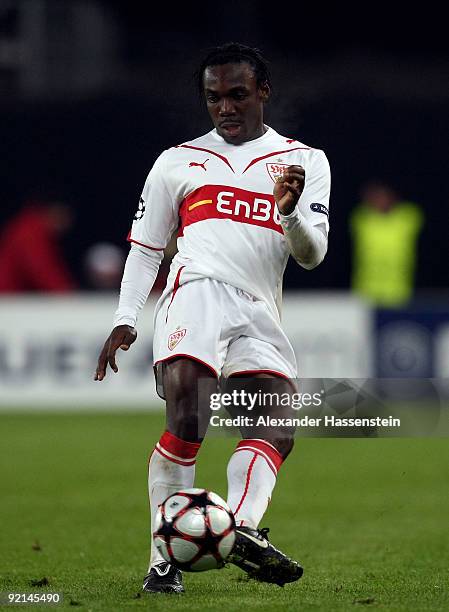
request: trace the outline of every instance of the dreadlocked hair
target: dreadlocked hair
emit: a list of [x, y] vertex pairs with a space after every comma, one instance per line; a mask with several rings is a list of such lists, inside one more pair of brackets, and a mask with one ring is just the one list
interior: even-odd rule
[[199, 94], [203, 96], [203, 78], [205, 69], [212, 66], [223, 65], [231, 63], [238, 63], [247, 62], [252, 68], [256, 77], [257, 86], [267, 85], [272, 89], [271, 79], [267, 62], [262, 55], [259, 49], [236, 43], [231, 42], [211, 49], [203, 60], [196, 74], [197, 83]]

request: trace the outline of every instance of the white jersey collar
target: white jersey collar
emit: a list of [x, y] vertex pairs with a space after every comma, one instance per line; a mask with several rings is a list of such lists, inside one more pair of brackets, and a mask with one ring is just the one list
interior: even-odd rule
[[231, 143], [228, 143], [220, 136], [215, 128], [209, 133], [214, 139], [223, 144], [226, 144], [231, 146], [235, 146], [239, 148], [247, 148], [258, 145], [268, 140], [272, 137], [278, 135], [277, 132], [268, 125], [264, 124], [267, 130], [263, 135], [257, 138], [243, 143], [239, 145], [231, 145]]

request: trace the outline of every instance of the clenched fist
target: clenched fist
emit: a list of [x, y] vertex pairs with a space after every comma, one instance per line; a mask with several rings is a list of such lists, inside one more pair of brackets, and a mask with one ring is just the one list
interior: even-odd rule
[[284, 173], [276, 181], [273, 192], [274, 197], [280, 213], [283, 215], [288, 215], [292, 213], [303, 191], [305, 182], [305, 172], [304, 168], [298, 165], [293, 165], [288, 167]]

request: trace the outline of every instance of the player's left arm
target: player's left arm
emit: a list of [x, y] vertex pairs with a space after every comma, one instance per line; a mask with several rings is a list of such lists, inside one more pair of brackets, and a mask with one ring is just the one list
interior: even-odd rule
[[321, 263], [327, 251], [329, 223], [328, 214], [330, 187], [330, 170], [326, 155], [321, 151], [315, 150], [310, 164], [307, 170], [298, 165], [290, 166], [277, 181], [274, 188], [274, 195], [280, 214], [281, 225], [290, 251], [297, 262], [306, 269], [312, 269]]

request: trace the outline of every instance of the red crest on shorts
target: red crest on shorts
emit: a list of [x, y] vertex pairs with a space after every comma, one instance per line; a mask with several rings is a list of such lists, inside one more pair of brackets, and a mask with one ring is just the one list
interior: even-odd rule
[[289, 164], [277, 163], [266, 163], [266, 167], [269, 175], [273, 182], [276, 182], [276, 179], [282, 175], [289, 166]]
[[168, 347], [171, 352], [179, 343], [184, 337], [186, 334], [186, 329], [181, 329], [183, 330], [178, 330], [169, 335], [168, 340]]

